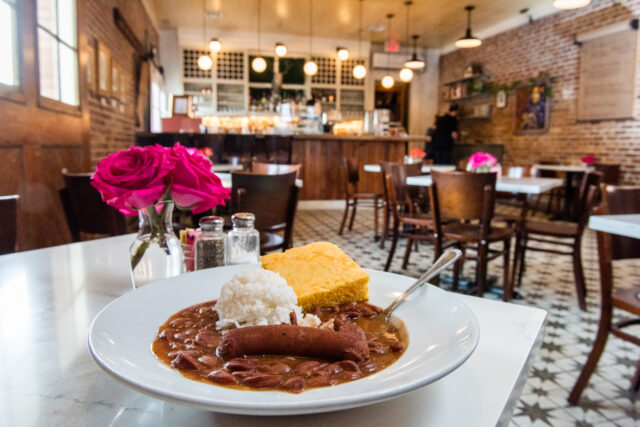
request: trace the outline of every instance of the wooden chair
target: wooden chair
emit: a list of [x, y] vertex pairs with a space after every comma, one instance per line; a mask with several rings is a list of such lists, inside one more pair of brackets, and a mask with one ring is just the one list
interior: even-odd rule
[[618, 185], [620, 180], [620, 164], [612, 164], [594, 163], [592, 165], [596, 171], [602, 175], [601, 183], [608, 185]]
[[[399, 237], [403, 237], [407, 238], [407, 244], [403, 259], [402, 268], [406, 269], [411, 251], [414, 243], [421, 241], [433, 242], [433, 232], [432, 234], [433, 223], [431, 219], [423, 214], [415, 212], [413, 205], [410, 200], [405, 200], [401, 203], [396, 196], [396, 188], [402, 186], [405, 181], [395, 182], [401, 174], [396, 174], [395, 181], [393, 173], [387, 173], [385, 177], [387, 192], [387, 208], [393, 218], [392, 235], [392, 243], [385, 266], [385, 271], [389, 270], [395, 251]], [[408, 212], [403, 212], [408, 205]]]
[[253, 161], [251, 165], [251, 172], [260, 174], [273, 175], [284, 174], [292, 172], [296, 172], [296, 178], [300, 178], [299, 177], [301, 166], [300, 164], [285, 164], [269, 163], [257, 162]]
[[[547, 197], [546, 207], [543, 210], [541, 207], [543, 194], [538, 194], [536, 198], [534, 210], [542, 212], [543, 211], [548, 215], [555, 214], [559, 214], [562, 208], [561, 204], [566, 196], [566, 192], [564, 187], [558, 187], [560, 188], [555, 188], [546, 193]], [[536, 176], [543, 178], [557, 178], [566, 179], [565, 173], [552, 170], [539, 170]], [[545, 165], [553, 165], [558, 163], [551, 161], [540, 161], [540, 164]]]
[[[573, 260], [574, 277], [579, 305], [582, 310], [586, 310], [586, 289], [582, 265], [581, 252], [582, 235], [592, 209], [596, 201], [597, 193], [591, 194], [590, 189], [594, 187], [598, 188], [600, 183], [600, 174], [595, 171], [584, 174], [581, 184], [577, 204], [578, 222], [558, 221], [537, 221], [526, 218], [529, 210], [528, 203], [525, 201], [517, 228], [517, 234], [514, 267], [513, 272], [515, 282], [515, 275], [518, 274], [517, 283], [520, 287], [525, 266], [526, 250], [536, 251], [571, 256]], [[529, 242], [536, 242], [571, 248], [571, 251], [563, 251], [555, 249], [548, 249], [538, 246], [531, 246]], [[572, 242], [565, 242], [570, 238]]]
[[374, 236], [378, 236], [378, 218], [379, 220], [378, 210], [383, 207], [383, 195], [379, 193], [358, 192], [359, 174], [359, 170], [357, 164], [350, 159], [342, 158], [342, 169], [345, 187], [345, 209], [338, 234], [342, 235], [347, 218], [349, 214], [349, 210], [351, 207], [351, 216], [349, 223], [348, 230], [351, 231], [354, 221], [358, 204], [358, 201], [372, 201], [374, 213]]
[[[457, 278], [466, 256], [466, 249], [471, 248], [477, 252], [476, 284], [478, 296], [483, 296], [485, 289], [488, 262], [502, 255], [504, 262], [503, 280], [504, 286], [503, 300], [507, 301], [512, 298], [513, 286], [509, 273], [510, 240], [514, 233], [514, 228], [510, 226], [497, 228], [492, 225], [494, 213], [496, 173], [480, 173], [456, 172], [444, 173], [433, 171], [432, 176], [433, 183], [430, 187], [431, 206], [434, 230], [434, 258], [438, 257], [443, 253], [445, 241], [454, 242], [463, 251], [463, 255], [454, 267], [454, 288], [457, 287]], [[491, 249], [490, 245], [495, 242], [503, 242], [502, 250]], [[447, 219], [446, 224], [442, 219]]]
[[252, 212], [256, 215], [255, 228], [260, 232], [261, 242], [261, 253], [279, 249], [286, 250], [292, 246], [293, 230], [298, 198], [298, 188], [295, 184], [297, 171], [292, 171], [288, 173], [271, 175], [255, 173], [235, 172], [231, 173], [232, 185], [232, 212]]
[[[627, 327], [640, 324], [640, 286], [637, 285], [631, 288], [614, 290], [613, 275], [613, 261], [625, 259], [640, 258], [640, 240], [597, 231], [597, 238], [600, 275], [601, 301], [601, 314], [597, 333], [592, 350], [568, 398], [568, 402], [573, 405], [577, 404], [581, 395], [596, 367], [601, 356], [610, 333], [624, 340], [640, 346], [640, 337], [622, 330]], [[621, 214], [629, 214], [640, 213], [640, 187], [631, 188], [607, 186], [603, 194], [603, 203], [596, 211], [598, 215]], [[628, 312], [636, 317], [615, 323], [612, 320], [614, 308]], [[640, 388], [640, 361], [631, 383], [633, 390], [637, 392]]]
[[66, 168], [62, 170], [65, 187], [58, 191], [73, 242], [82, 241], [82, 233], [114, 236], [127, 233], [127, 229], [124, 215], [105, 203], [102, 199], [99, 192], [90, 184], [92, 173], [69, 173]]
[[5, 196], [0, 196], [0, 255], [16, 252], [17, 236], [17, 219], [18, 215], [17, 211], [18, 207], [19, 195], [9, 195]]

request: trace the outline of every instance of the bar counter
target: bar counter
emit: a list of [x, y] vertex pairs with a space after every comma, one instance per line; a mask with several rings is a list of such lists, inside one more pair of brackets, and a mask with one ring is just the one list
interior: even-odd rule
[[[425, 136], [408, 136], [404, 137], [364, 135], [364, 136], [321, 134], [299, 134], [291, 137], [290, 162], [302, 165], [300, 178], [305, 182], [300, 194], [300, 200], [334, 200], [343, 198], [345, 190], [341, 164], [343, 157], [356, 160], [360, 167], [360, 180], [358, 191], [365, 192], [382, 192], [382, 182], [379, 174], [366, 173], [361, 169], [364, 164], [376, 164], [382, 161], [402, 162], [405, 155], [408, 151], [409, 142], [425, 142]], [[242, 154], [231, 153], [246, 153], [249, 159], [256, 158], [260, 161], [268, 161], [255, 154], [256, 142], [265, 137], [261, 135], [206, 134], [186, 133], [138, 133], [136, 137], [136, 145], [147, 145], [151, 144], [172, 145], [177, 141], [186, 146], [199, 148], [210, 147], [214, 150], [214, 163], [227, 163], [231, 154], [242, 158]]]

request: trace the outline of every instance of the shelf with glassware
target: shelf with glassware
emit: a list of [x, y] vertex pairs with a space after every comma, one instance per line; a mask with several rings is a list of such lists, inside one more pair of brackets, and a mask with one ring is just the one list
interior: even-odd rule
[[466, 101], [480, 97], [487, 96], [485, 89], [485, 86], [489, 84], [490, 75], [484, 74], [476, 74], [471, 76], [447, 82], [443, 84], [443, 99], [447, 102], [461, 102]]

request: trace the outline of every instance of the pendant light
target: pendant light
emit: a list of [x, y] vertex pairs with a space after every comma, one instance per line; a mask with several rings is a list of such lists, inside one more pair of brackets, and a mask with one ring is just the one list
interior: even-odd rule
[[562, 9], [575, 9], [588, 6], [590, 4], [590, 0], [554, 0], [553, 5], [555, 8]]
[[349, 58], [350, 54], [349, 50], [347, 48], [343, 47], [337, 47], [336, 50], [338, 59], [341, 61], [345, 61]]
[[209, 48], [211, 52], [216, 53], [221, 51], [222, 47], [222, 43], [216, 38], [212, 38], [209, 42]]
[[[394, 86], [395, 82], [395, 81], [392, 76], [388, 73], [387, 73], [382, 79], [381, 83], [383, 87], [383, 88], [388, 89], [392, 88]], [[392, 14], [387, 14], [386, 16], [388, 20], [388, 41], [390, 41], [391, 37], [391, 19], [395, 16]], [[389, 55], [387, 52], [387, 67], [389, 67]]]
[[[197, 61], [198, 67], [205, 71], [211, 70], [213, 63], [211, 56], [203, 53], [204, 54], [200, 55]], [[203, 0], [203, 43], [206, 43], [206, 0]]]
[[411, 59], [405, 63], [405, 67], [409, 69], [421, 69], [425, 67], [425, 62], [417, 57], [417, 41], [420, 35], [415, 34], [411, 36], [413, 41], [413, 53]]
[[461, 38], [456, 41], [455, 44], [458, 48], [473, 48], [477, 47], [481, 45], [481, 40], [477, 38], [472, 35], [471, 26], [471, 13], [476, 7], [472, 5], [468, 5], [464, 8], [467, 12], [467, 27], [465, 35]]
[[[362, 57], [361, 56], [361, 44], [362, 22], [362, 6], [363, 0], [359, 0], [359, 19], [358, 42], [358, 58]], [[353, 77], [359, 80], [364, 79], [367, 73], [367, 70], [365, 66], [361, 64], [357, 64], [353, 70]]]
[[258, 55], [253, 60], [251, 65], [253, 70], [258, 73], [261, 73], [265, 71], [267, 65], [265, 59], [260, 55], [261, 43], [260, 45], [261, 37], [261, 0], [258, 0], [258, 23], [257, 27], [258, 43]]
[[[400, 80], [404, 82], [410, 82], [413, 77], [413, 71], [405, 65], [404, 68], [402, 68], [399, 74]], [[409, 0], [405, 1], [406, 9], [406, 24], [405, 28], [406, 32], [405, 37], [406, 42], [408, 42], [409, 26], [409, 13], [410, 7], [414, 1]]]
[[310, 76], [314, 76], [318, 70], [317, 64], [312, 60], [312, 22], [313, 24], [312, 16], [313, 0], [309, 0], [309, 59], [304, 65], [303, 69], [305, 74]]
[[288, 49], [286, 45], [282, 43], [278, 42], [277, 42], [274, 49], [275, 53], [278, 57], [284, 57], [288, 53]]

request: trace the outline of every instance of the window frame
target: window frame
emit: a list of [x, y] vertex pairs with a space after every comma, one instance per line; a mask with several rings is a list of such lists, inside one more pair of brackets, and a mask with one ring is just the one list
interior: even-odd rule
[[[33, 7], [34, 25], [33, 30], [35, 57], [36, 84], [38, 105], [40, 108], [72, 115], [79, 116], [82, 114], [82, 88], [80, 62], [79, 23], [78, 0], [74, 0], [75, 4], [75, 38], [76, 48], [72, 47], [58, 36], [39, 24], [38, 18], [37, 5], [38, 0], [33, 0]], [[60, 65], [60, 43], [74, 50], [76, 54], [76, 59], [78, 102], [77, 106], [72, 105], [42, 95], [40, 84], [40, 49], [38, 32], [40, 28], [55, 39], [57, 52], [58, 64], [58, 72]], [[59, 74], [58, 79], [58, 92], [60, 95], [61, 77]], [[54, 0], [56, 9], [56, 20], [58, 11], [58, 0]]]
[[0, 99], [22, 103], [26, 103], [26, 99], [24, 91], [25, 83], [23, 56], [23, 37], [21, 37], [23, 28], [23, 13], [22, 9], [23, 1], [17, 1], [13, 2], [0, 0], [9, 4], [9, 7], [13, 7], [15, 12], [15, 41], [14, 45], [15, 49], [16, 68], [18, 75], [18, 85], [7, 85], [0, 82]]

